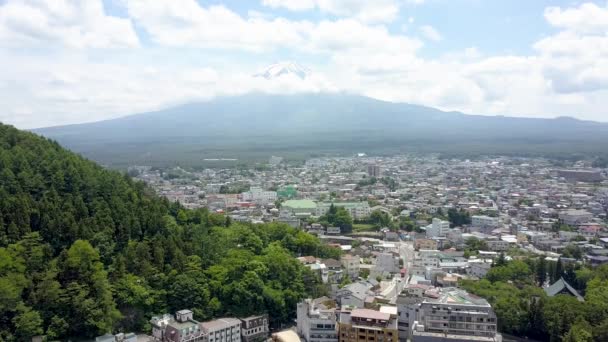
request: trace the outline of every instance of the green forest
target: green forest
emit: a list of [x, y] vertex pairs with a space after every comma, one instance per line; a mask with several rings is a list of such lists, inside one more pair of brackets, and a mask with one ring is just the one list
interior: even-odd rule
[[46, 335], [49, 340], [92, 337], [113, 331], [147, 331], [150, 316], [186, 308], [194, 310], [196, 320], [204, 320], [220, 316], [242, 316], [267, 311], [275, 325], [292, 319], [296, 303], [309, 293], [317, 290], [318, 283], [293, 256], [306, 255], [338, 258], [340, 250], [324, 246], [317, 238], [282, 224], [247, 225], [231, 223], [229, 218], [203, 210], [189, 210], [160, 198], [144, 185], [120, 173], [108, 170], [62, 148], [57, 143], [6, 125], [0, 126], [0, 341], [25, 341], [36, 335]]
[[[594, 270], [574, 264], [564, 265], [560, 262], [548, 262], [544, 258], [506, 261], [501, 257], [489, 271], [483, 280], [462, 280], [459, 285], [468, 291], [488, 300], [497, 314], [500, 331], [512, 335], [529, 337], [539, 341], [558, 341], [577, 342], [608, 341], [608, 264]], [[538, 285], [554, 282], [560, 278], [564, 279], [584, 297], [584, 302], [578, 301], [574, 296], [566, 295], [547, 296], [544, 290]]]

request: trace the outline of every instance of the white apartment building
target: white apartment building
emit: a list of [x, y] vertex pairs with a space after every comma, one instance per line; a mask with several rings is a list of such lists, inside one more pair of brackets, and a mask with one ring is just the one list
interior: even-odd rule
[[488, 338], [500, 341], [500, 336], [497, 332], [497, 318], [490, 304], [484, 299], [471, 295], [463, 290], [455, 288], [445, 288], [440, 291], [438, 298], [425, 298], [419, 305], [418, 320], [414, 323], [411, 334], [414, 341], [421, 340], [428, 340], [423, 338], [416, 338], [416, 336], [423, 337], [425, 333], [451, 335], [458, 335], [463, 337], [462, 340], [481, 338]]
[[338, 328], [336, 322], [336, 316], [335, 309], [326, 307], [323, 303], [330, 300], [325, 297], [313, 300], [308, 298], [297, 304], [297, 333], [306, 342], [338, 342]]
[[245, 201], [249, 201], [259, 203], [272, 203], [278, 199], [276, 191], [265, 191], [261, 188], [257, 187], [252, 187], [249, 191], [242, 193], [242, 199]]
[[508, 250], [510, 245], [509, 242], [501, 240], [487, 240], [486, 243], [490, 251], [495, 251], [499, 252], [502, 251], [506, 251]]
[[494, 217], [486, 216], [476, 215], [471, 218], [473, 227], [479, 227], [483, 228], [488, 227], [498, 227], [499, 223], [499, 222], [498, 218]]
[[[337, 207], [342, 207], [346, 209], [349, 213], [353, 219], [359, 219], [367, 217], [371, 214], [371, 209], [367, 201], [362, 202], [334, 202], [333, 205]], [[327, 213], [332, 203], [323, 202], [321, 203], [317, 203], [316, 212], [316, 216], [321, 216]]]
[[448, 221], [444, 221], [437, 218], [433, 218], [432, 223], [432, 224], [426, 227], [426, 238], [441, 237], [445, 237], [450, 229], [450, 224]]
[[231, 318], [222, 318], [211, 321], [202, 323], [201, 324], [202, 329], [207, 333], [208, 340], [204, 342], [241, 342], [241, 322], [239, 319]]

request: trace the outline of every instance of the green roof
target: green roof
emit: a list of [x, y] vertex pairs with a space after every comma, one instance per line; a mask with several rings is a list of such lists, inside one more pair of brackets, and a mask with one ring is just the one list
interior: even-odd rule
[[316, 202], [312, 200], [288, 200], [283, 203], [282, 206], [294, 209], [315, 209], [317, 206]]

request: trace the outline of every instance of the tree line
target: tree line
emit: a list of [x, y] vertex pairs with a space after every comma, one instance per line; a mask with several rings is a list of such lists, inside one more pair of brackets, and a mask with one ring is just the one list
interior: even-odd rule
[[[500, 332], [542, 341], [574, 341], [579, 342], [608, 341], [608, 265], [593, 269], [570, 263], [565, 265], [560, 262], [548, 261], [543, 258], [507, 261], [500, 257], [483, 280], [462, 280], [459, 285], [467, 290], [488, 300], [497, 314]], [[558, 281], [561, 277], [585, 297], [583, 303], [573, 296], [560, 294], [550, 298], [540, 286]]]
[[0, 124], [0, 341], [26, 341], [37, 335], [45, 335], [50, 339], [89, 338], [112, 331], [146, 331], [151, 316], [187, 308], [193, 310], [197, 319], [204, 320], [222, 315], [239, 316], [268, 312], [274, 324], [290, 320], [299, 300], [315, 289], [318, 279], [299, 263], [293, 256], [304, 255], [339, 258], [340, 251], [322, 244], [317, 238], [283, 224], [232, 224], [226, 217], [203, 210], [189, 210], [156, 196], [151, 189], [125, 175], [105, 169], [62, 148], [56, 142]]

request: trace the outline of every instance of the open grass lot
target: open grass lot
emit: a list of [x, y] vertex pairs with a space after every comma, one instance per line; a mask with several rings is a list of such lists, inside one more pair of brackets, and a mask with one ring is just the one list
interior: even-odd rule
[[353, 232], [374, 232], [378, 230], [373, 226], [374, 225], [369, 224], [353, 224]]

